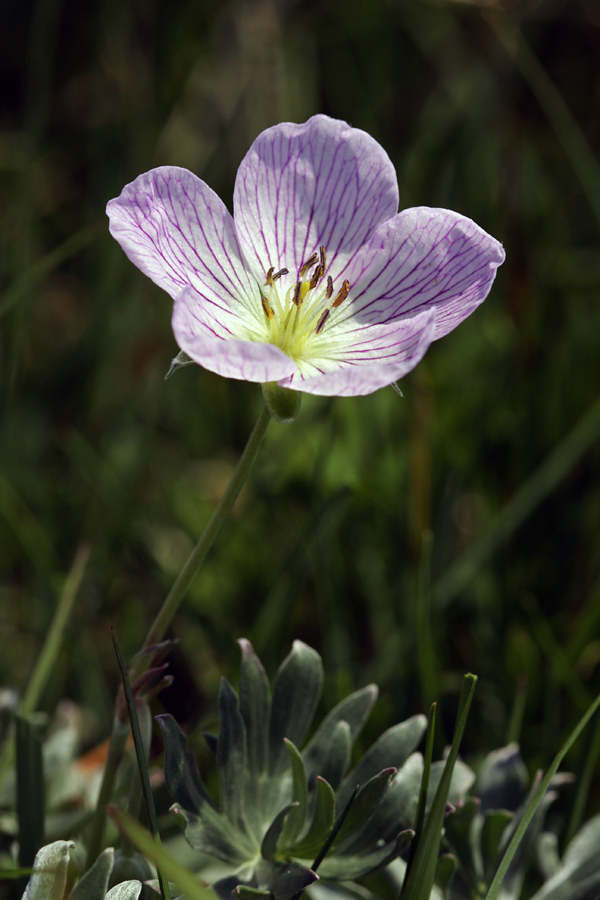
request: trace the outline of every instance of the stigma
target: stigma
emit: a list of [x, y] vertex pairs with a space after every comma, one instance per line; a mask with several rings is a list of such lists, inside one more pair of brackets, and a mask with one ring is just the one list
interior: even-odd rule
[[289, 271], [286, 267], [277, 271], [271, 266], [265, 275], [265, 281], [261, 288], [261, 303], [268, 335], [268, 341], [275, 344], [293, 358], [298, 359], [310, 356], [322, 342], [322, 337], [336, 318], [335, 313], [350, 293], [350, 282], [346, 280], [336, 287], [331, 276], [326, 274], [327, 264], [326, 247], [320, 246], [318, 251], [311, 254], [298, 270], [297, 280], [289, 284]]

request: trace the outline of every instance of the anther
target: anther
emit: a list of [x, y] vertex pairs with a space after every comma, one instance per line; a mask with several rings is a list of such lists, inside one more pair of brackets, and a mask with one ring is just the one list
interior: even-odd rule
[[332, 304], [332, 308], [337, 308], [345, 300], [348, 295], [350, 287], [350, 284], [348, 280], [344, 280], [341, 288], [337, 295]]
[[274, 311], [264, 296], [261, 296], [261, 302], [264, 313], [268, 320], [272, 320], [275, 314]]
[[302, 283], [299, 281], [295, 284], [292, 300], [296, 307], [300, 307], [302, 302], [301, 289]]
[[272, 286], [273, 282], [273, 278], [274, 266], [270, 267], [266, 274], [266, 278], [265, 285], [267, 285]]
[[330, 299], [333, 294], [333, 281], [331, 276], [328, 276], [327, 280], [327, 284], [326, 293], [325, 292], [326, 299]]
[[326, 266], [326, 251], [324, 246], [320, 246], [319, 251], [320, 256], [320, 260], [321, 276], [323, 276], [325, 272]]
[[322, 330], [326, 322], [330, 315], [330, 310], [326, 309], [322, 314], [317, 324], [315, 331], [316, 334], [319, 334]]
[[318, 255], [314, 252], [311, 256], [304, 264], [301, 268], [298, 276], [302, 279], [307, 273], [310, 268], [316, 263], [318, 259]]
[[289, 274], [289, 270], [287, 268], [283, 268], [280, 270], [272, 275], [272, 282], [274, 282], [282, 276], [285, 275]]

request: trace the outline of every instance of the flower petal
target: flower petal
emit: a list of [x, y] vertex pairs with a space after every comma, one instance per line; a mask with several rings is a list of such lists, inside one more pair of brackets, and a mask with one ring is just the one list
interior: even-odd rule
[[317, 115], [301, 125], [284, 123], [266, 130], [255, 140], [239, 168], [234, 191], [234, 214], [239, 241], [249, 264], [259, 278], [272, 266], [278, 268], [287, 267], [296, 280], [300, 267], [323, 244], [327, 252], [327, 273], [334, 277], [342, 271], [346, 262], [373, 233], [379, 224], [397, 213], [398, 193], [396, 174], [389, 158], [381, 146], [365, 132], [323, 115]]
[[423, 357], [432, 340], [435, 329], [436, 309], [430, 309], [412, 317], [366, 328], [357, 333], [355, 340], [346, 346], [342, 362], [333, 369], [322, 374], [297, 381], [296, 377], [280, 381], [281, 385], [309, 393], [328, 396], [353, 396], [369, 394], [400, 379], [415, 367]]
[[132, 262], [175, 299], [184, 288], [190, 285], [214, 308], [214, 315], [217, 319], [222, 309], [233, 310], [256, 319], [261, 307], [258, 285], [246, 270], [240, 250], [232, 217], [219, 197], [202, 181], [186, 169], [168, 166], [149, 171], [124, 188], [120, 196], [107, 204], [111, 232]]
[[437, 310], [434, 341], [447, 334], [472, 312], [487, 297], [499, 265], [505, 260], [503, 246], [469, 219], [452, 211], [420, 207], [405, 210], [387, 222], [383, 223], [350, 265], [347, 275], [351, 285], [351, 302], [337, 322], [341, 326], [351, 316], [362, 322], [384, 322], [434, 306]]
[[207, 325], [204, 318], [205, 311], [203, 298], [191, 289], [187, 289], [175, 300], [172, 321], [173, 331], [178, 345], [197, 363], [207, 369], [223, 376], [260, 383], [279, 380], [293, 375], [296, 371], [295, 362], [274, 345], [256, 341], [233, 338], [225, 339]]

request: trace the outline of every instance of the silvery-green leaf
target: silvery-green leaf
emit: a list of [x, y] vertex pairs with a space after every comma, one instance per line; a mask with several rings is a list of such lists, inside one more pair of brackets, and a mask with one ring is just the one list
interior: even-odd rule
[[266, 771], [268, 763], [268, 742], [271, 701], [269, 683], [265, 672], [249, 641], [242, 638], [239, 642], [242, 653], [239, 688], [241, 715], [245, 725], [247, 740], [247, 764], [251, 777]]
[[259, 845], [247, 835], [236, 829], [226, 816], [207, 804], [203, 805], [200, 816], [184, 809], [176, 804], [170, 808], [183, 821], [185, 838], [192, 848], [203, 852], [225, 862], [238, 866], [252, 858], [258, 853]]
[[[133, 880], [128, 880], [130, 881], [123, 882], [113, 887], [106, 895], [106, 900], [138, 900], [142, 887], [141, 881]], [[175, 900], [174, 894], [172, 899]]]
[[43, 847], [36, 854], [33, 865], [33, 871], [21, 900], [63, 900], [70, 854], [75, 845], [72, 841], [64, 841], [60, 840]]
[[[211, 884], [211, 889], [223, 900], [232, 900], [233, 895], [243, 896], [240, 889], [249, 890], [260, 890], [252, 885], [240, 884], [240, 875], [229, 875], [219, 879]], [[238, 889], [240, 892], [238, 895]], [[266, 893], [269, 893], [267, 889]]]
[[321, 693], [323, 672], [320, 656], [316, 652], [301, 641], [295, 641], [291, 651], [278, 670], [273, 687], [271, 707], [270, 734], [269, 747], [270, 761], [269, 770], [271, 775], [279, 774], [288, 765], [288, 754], [284, 744], [285, 736], [299, 747], [304, 739], [313, 717]]
[[224, 813], [240, 830], [245, 831], [244, 808], [244, 784], [246, 760], [246, 740], [244, 723], [239, 708], [237, 696], [225, 678], [222, 678], [218, 701], [219, 715], [219, 732], [217, 752], [217, 763], [219, 775], [221, 805]]
[[589, 820], [572, 840], [565, 851], [562, 868], [534, 896], [533, 900], [589, 900], [595, 900], [600, 890], [600, 815]]
[[322, 760], [329, 756], [329, 747], [334, 733], [340, 721], [346, 721], [349, 727], [351, 744], [355, 741], [362, 728], [377, 697], [378, 691], [376, 685], [369, 685], [341, 701], [325, 718], [318, 728], [303, 754], [308, 775], [314, 778], [319, 775], [327, 777], [324, 773]]
[[305, 768], [301, 754], [292, 742], [286, 739], [285, 741], [290, 757], [292, 772], [292, 794], [291, 799], [294, 806], [286, 820], [280, 843], [281, 847], [289, 847], [302, 831], [304, 827], [307, 813], [307, 785]]
[[113, 848], [108, 848], [100, 854], [91, 868], [82, 876], [69, 895], [69, 900], [104, 900], [113, 866], [114, 854]]
[[198, 813], [206, 803], [214, 808], [214, 804], [203, 784], [194, 755], [187, 747], [187, 738], [173, 717], [167, 713], [157, 717], [163, 736], [165, 747], [165, 779], [167, 787], [173, 799], [185, 809], [193, 813]]
[[270, 890], [266, 889], [253, 888], [247, 885], [239, 884], [235, 890], [235, 896], [241, 898], [241, 900], [255, 900], [260, 897], [266, 897], [270, 896]]
[[427, 726], [427, 718], [422, 715], [417, 715], [389, 729], [376, 741], [363, 757], [356, 767], [344, 779], [338, 793], [339, 808], [344, 808], [357, 784], [363, 784], [384, 769], [390, 767], [400, 768], [415, 749], [420, 741]]
[[[468, 790], [475, 781], [475, 776], [472, 770], [464, 763], [459, 758], [455, 764], [453, 771], [447, 802], [454, 805], [464, 802]], [[430, 773], [427, 804], [429, 809], [444, 771], [445, 761], [439, 761], [432, 764]]]
[[265, 859], [272, 860], [276, 857], [277, 844], [282, 833], [285, 823], [287, 817], [295, 807], [295, 804], [289, 804], [279, 812], [269, 827], [263, 839], [261, 846], [261, 856]]
[[315, 882], [319, 876], [313, 871], [297, 862], [292, 860], [285, 864], [277, 867], [270, 885], [272, 894], [276, 900], [289, 900], [309, 885]]
[[543, 832], [540, 836], [536, 849], [537, 863], [545, 882], [549, 880], [559, 872], [562, 866], [558, 850], [558, 836], [553, 832]]
[[321, 745], [323, 752], [320, 758], [313, 757], [312, 764], [314, 768], [311, 783], [314, 783], [314, 779], [319, 775], [325, 778], [335, 790], [339, 785], [350, 763], [352, 740], [350, 725], [345, 721], [340, 719], [330, 733], [328, 742]]
[[564, 868], [586, 875], [600, 870], [600, 814], [588, 821], [580, 830], [570, 842], [564, 855], [563, 862]]
[[[518, 897], [525, 875], [526, 863], [532, 848], [536, 844], [548, 808], [558, 796], [556, 790], [548, 790], [539, 804], [516, 850], [504, 879], [502, 888], [503, 892], [509, 896]], [[504, 833], [502, 849], [505, 849], [538, 787], [542, 778], [541, 773], [537, 773], [536, 777], [533, 781], [527, 796], [517, 811], [512, 822]], [[568, 900], [574, 900], [570, 896]]]
[[369, 854], [348, 854], [338, 855], [333, 848], [321, 863], [318, 870], [320, 877], [346, 881], [360, 878], [385, 865], [396, 857], [398, 850], [396, 840], [386, 843], [379, 841]]
[[456, 871], [457, 867], [457, 859], [451, 854], [446, 853], [440, 856], [437, 863], [435, 878], [435, 884], [443, 891], [445, 891]]
[[414, 827], [419, 790], [423, 769], [423, 759], [420, 753], [414, 753], [393, 778], [385, 794], [378, 805], [371, 820], [358, 828], [352, 840], [352, 853], [367, 852], [373, 845], [373, 834], [386, 843], [393, 840], [400, 830]]
[[294, 846], [294, 855], [304, 858], [315, 858], [333, 828], [335, 817], [335, 795], [332, 788], [324, 779], [319, 777], [317, 781], [315, 804], [313, 815], [310, 824], [305, 833]]
[[486, 882], [491, 882], [498, 865], [500, 857], [500, 849], [504, 844], [503, 840], [507, 829], [514, 817], [514, 813], [504, 810], [489, 810], [483, 817], [480, 839], [484, 876]]
[[446, 817], [445, 824], [446, 838], [451, 847], [452, 851], [457, 857], [462, 867], [467, 870], [474, 865], [479, 878], [483, 879], [483, 864], [480, 858], [480, 845], [478, 840], [474, 847], [473, 840], [474, 822], [479, 813], [480, 805], [478, 798], [469, 798], [459, 807]]
[[343, 853], [346, 845], [350, 843], [359, 828], [372, 824], [370, 821], [388, 789], [391, 777], [397, 772], [394, 768], [388, 768], [380, 772], [360, 787], [338, 832], [332, 846], [337, 853]]
[[519, 752], [519, 746], [515, 743], [511, 743], [505, 747], [490, 753], [485, 758], [477, 779], [477, 787], [475, 792], [481, 801], [481, 809], [482, 813], [489, 809], [516, 810], [523, 799], [528, 783], [527, 771]]

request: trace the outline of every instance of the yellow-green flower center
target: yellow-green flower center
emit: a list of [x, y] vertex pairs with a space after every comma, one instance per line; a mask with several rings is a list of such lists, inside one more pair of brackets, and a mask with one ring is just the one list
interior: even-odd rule
[[332, 276], [325, 276], [326, 266], [326, 253], [324, 247], [320, 247], [319, 254], [314, 253], [299, 270], [299, 280], [286, 289], [283, 286], [285, 276], [289, 274], [287, 268], [274, 273], [274, 266], [266, 274], [266, 281], [261, 290], [261, 303], [267, 326], [268, 340], [296, 361], [305, 360], [318, 355], [329, 340], [322, 337], [330, 322], [331, 314], [348, 296], [350, 285], [345, 280], [335, 296]]

